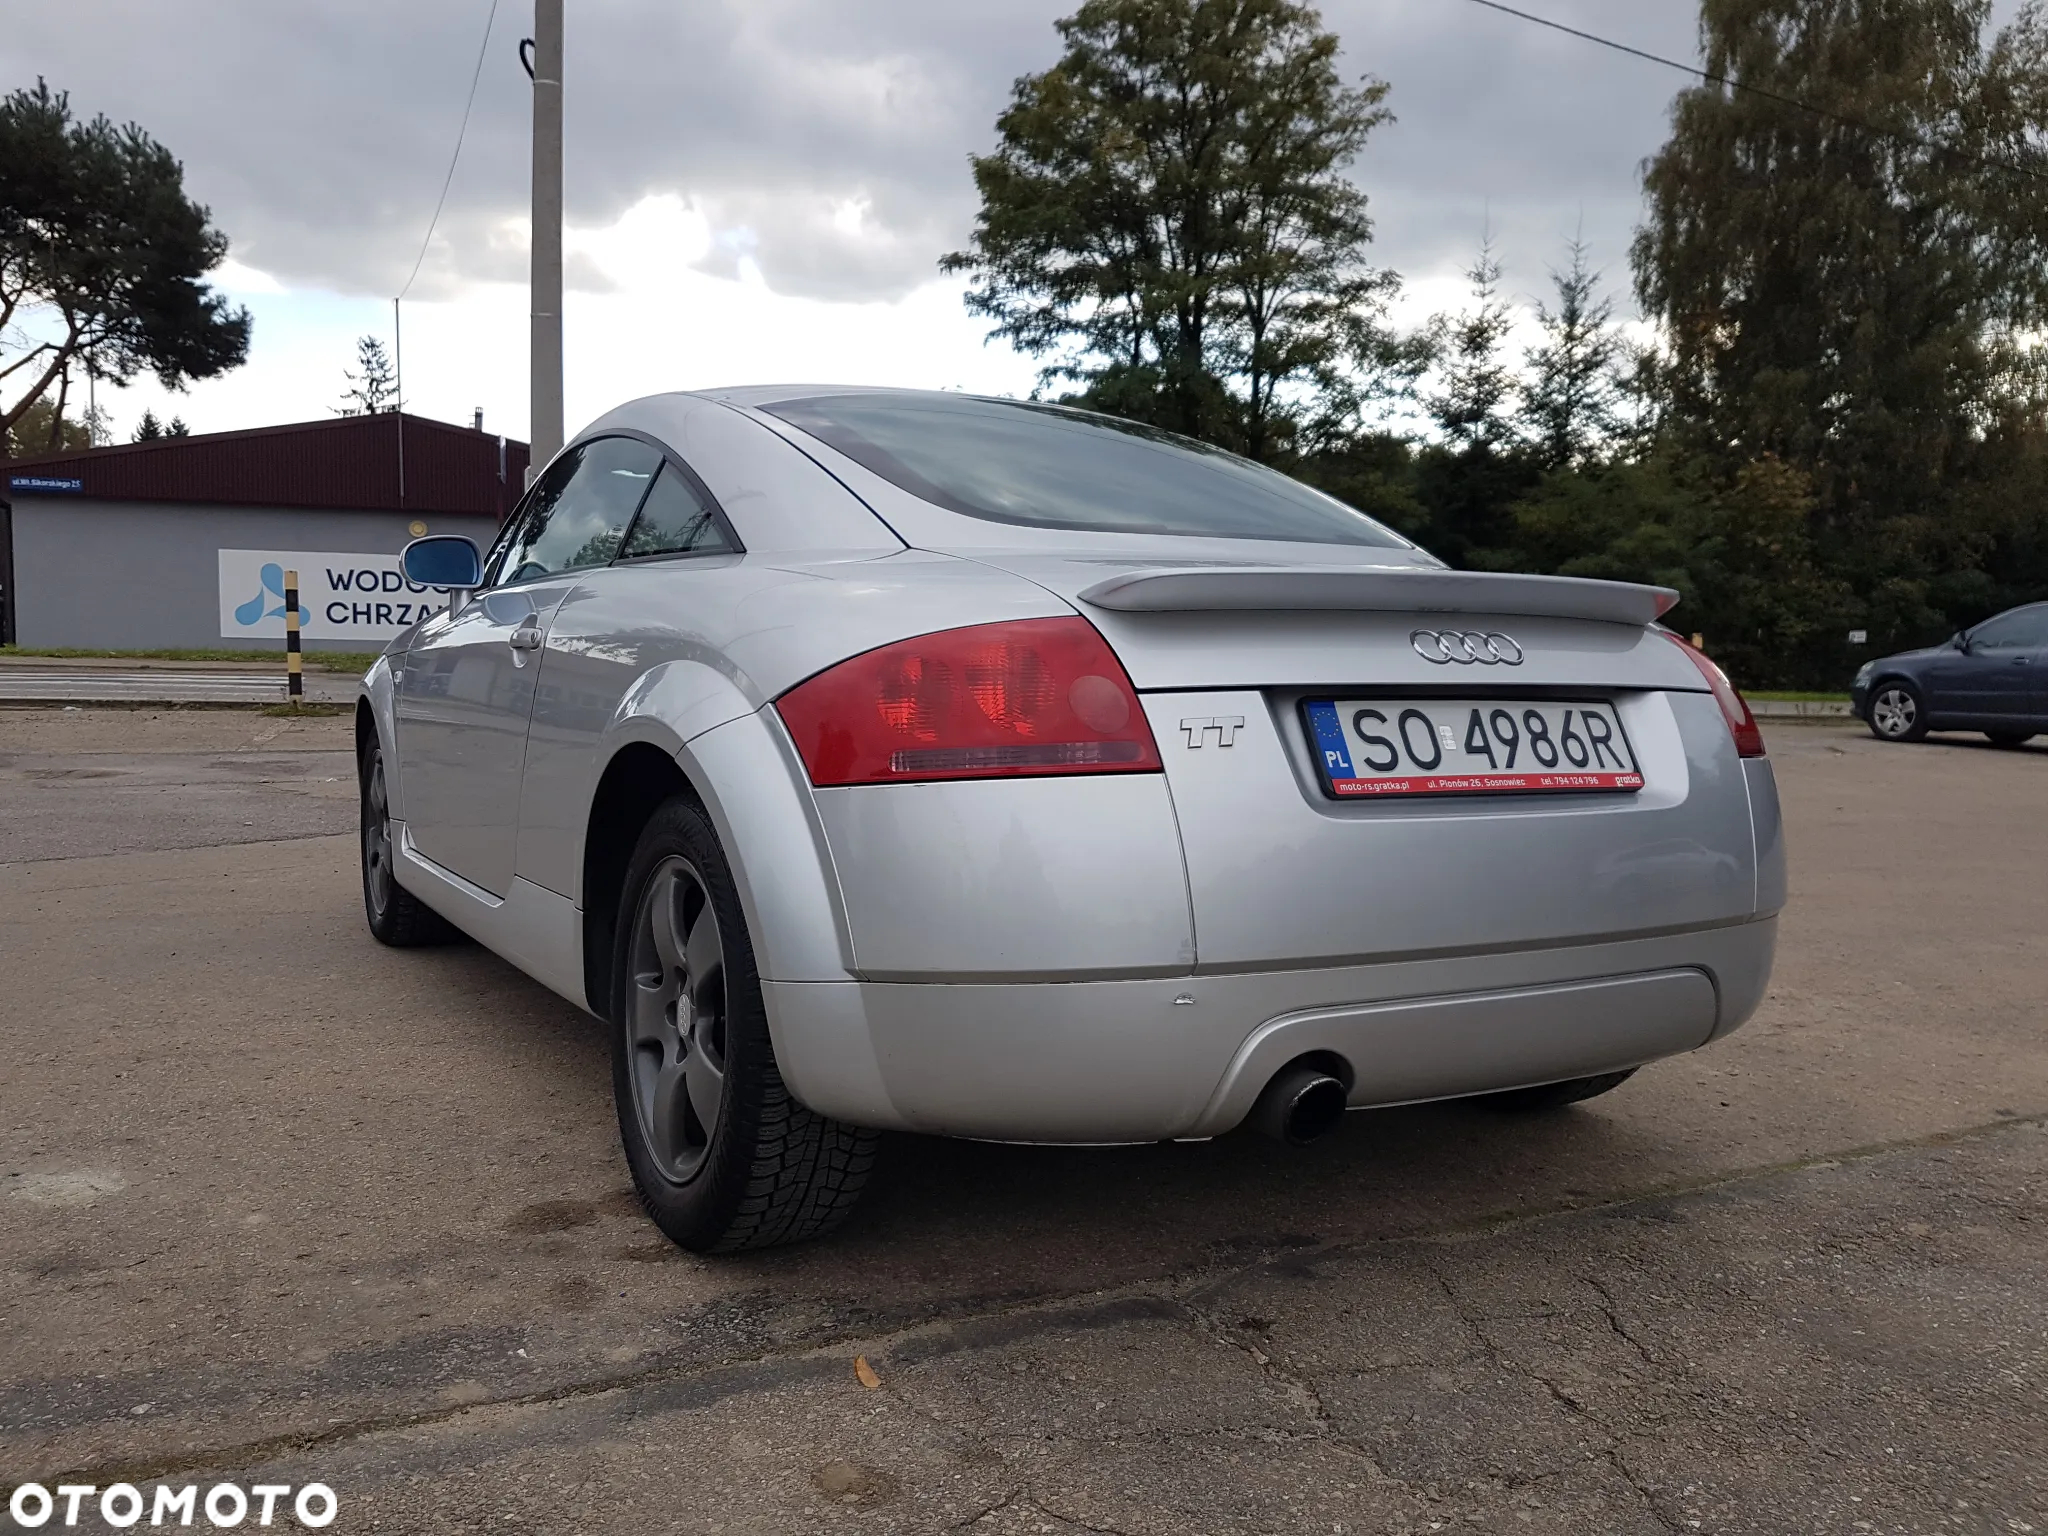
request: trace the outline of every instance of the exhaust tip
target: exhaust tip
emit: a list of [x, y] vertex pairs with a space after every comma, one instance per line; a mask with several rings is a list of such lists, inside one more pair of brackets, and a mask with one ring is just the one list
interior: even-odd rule
[[1347, 1107], [1348, 1091], [1340, 1080], [1314, 1067], [1299, 1064], [1282, 1069], [1263, 1090], [1247, 1118], [1256, 1129], [1290, 1145], [1305, 1146], [1323, 1137], [1339, 1123]]

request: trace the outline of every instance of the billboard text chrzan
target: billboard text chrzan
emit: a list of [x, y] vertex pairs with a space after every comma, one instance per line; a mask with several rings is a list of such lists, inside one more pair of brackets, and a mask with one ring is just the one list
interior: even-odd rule
[[219, 549], [220, 633], [227, 639], [282, 638], [285, 632], [284, 572], [297, 570], [302, 634], [309, 640], [387, 641], [423, 617], [447, 607], [448, 591], [411, 583], [402, 575], [397, 554]]

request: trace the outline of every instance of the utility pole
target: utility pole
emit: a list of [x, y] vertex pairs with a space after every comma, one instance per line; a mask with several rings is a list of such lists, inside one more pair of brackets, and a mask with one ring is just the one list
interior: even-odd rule
[[400, 322], [400, 299], [393, 298], [394, 322], [394, 413], [397, 436], [398, 503], [402, 509], [406, 499], [405, 465], [403, 436], [402, 337]]
[[532, 74], [533, 84], [531, 330], [530, 353], [531, 479], [562, 446], [564, 435], [562, 302], [563, 278], [562, 252], [563, 164], [562, 68], [564, 37], [564, 0], [535, 0]]

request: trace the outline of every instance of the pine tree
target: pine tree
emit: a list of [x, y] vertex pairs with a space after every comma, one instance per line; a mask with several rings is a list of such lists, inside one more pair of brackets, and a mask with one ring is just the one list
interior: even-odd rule
[[1523, 427], [1546, 468], [1581, 467], [1625, 430], [1620, 373], [1631, 359], [1626, 344], [1613, 325], [1611, 303], [1600, 291], [1600, 274], [1589, 268], [1585, 244], [1576, 238], [1569, 244], [1569, 266], [1551, 273], [1556, 295], [1556, 309], [1539, 305], [1538, 316], [1545, 340], [1529, 350], [1521, 413]]
[[344, 391], [342, 406], [335, 408], [343, 416], [370, 415], [402, 409], [402, 403], [398, 400], [395, 371], [380, 340], [365, 334], [357, 342], [357, 372], [343, 370], [350, 387]]
[[164, 428], [164, 434], [166, 438], [182, 438], [190, 435], [188, 426], [181, 417], [174, 416]]
[[[210, 212], [185, 196], [181, 166], [171, 152], [135, 124], [117, 127], [104, 117], [75, 121], [67, 98], [41, 82], [0, 98], [0, 366], [10, 378], [11, 402], [0, 405], [0, 429], [9, 429], [46, 394], [54, 392], [58, 418], [66, 415], [65, 393], [73, 368], [82, 364], [93, 378], [125, 383], [146, 369], [167, 388], [218, 375], [246, 361], [252, 320], [203, 281], [226, 257], [229, 242], [210, 223]], [[55, 323], [27, 329], [7, 322], [39, 309]]]
[[136, 427], [133, 440], [139, 442], [159, 440], [165, 435], [162, 425], [152, 410], [146, 408]]
[[1439, 316], [1432, 324], [1439, 357], [1440, 388], [1425, 398], [1425, 407], [1450, 446], [1461, 449], [1478, 448], [1498, 453], [1516, 447], [1519, 436], [1513, 415], [1520, 387], [1514, 371], [1505, 358], [1504, 347], [1513, 325], [1513, 310], [1498, 294], [1502, 271], [1489, 234], [1467, 276], [1471, 284], [1472, 305], [1456, 316]]

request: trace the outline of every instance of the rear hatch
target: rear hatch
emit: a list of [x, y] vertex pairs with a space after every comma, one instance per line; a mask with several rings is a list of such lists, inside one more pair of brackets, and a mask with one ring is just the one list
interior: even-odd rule
[[[1140, 692], [1164, 761], [1187, 860], [1200, 969], [1219, 970], [1332, 964], [1600, 941], [1746, 920], [1756, 909], [1756, 867], [1746, 783], [1728, 727], [1692, 660], [1650, 624], [1670, 594], [1621, 584], [1314, 562], [1162, 566], [1155, 561], [976, 549], [971, 556], [1036, 582], [1074, 603], [1111, 641]], [[1329, 736], [1342, 719], [1411, 749], [1390, 774], [1375, 772], [1388, 745]], [[1504, 775], [1456, 778], [1459, 763], [1502, 769], [1511, 750], [1530, 787], [1503, 793]], [[1584, 779], [1574, 766], [1601, 770], [1592, 789], [1532, 787]], [[1581, 729], [1620, 739], [1588, 748]]]

